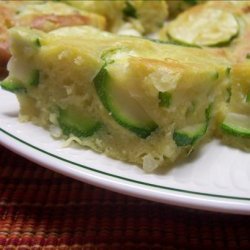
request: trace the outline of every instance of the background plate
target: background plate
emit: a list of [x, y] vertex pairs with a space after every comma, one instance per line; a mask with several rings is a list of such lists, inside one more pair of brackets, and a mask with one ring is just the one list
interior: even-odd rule
[[196, 154], [185, 162], [179, 164], [163, 173], [158, 173], [146, 174], [137, 166], [121, 162], [96, 153], [90, 150], [74, 147], [63, 147], [63, 142], [51, 138], [48, 132], [29, 123], [20, 123], [17, 118], [19, 106], [14, 95], [0, 89], [0, 142], [7, 147], [21, 155], [43, 166], [60, 173], [87, 183], [125, 194], [169, 204], [213, 211], [243, 214], [250, 214], [250, 157], [247, 153], [221, 145], [218, 141], [215, 140], [205, 146]]

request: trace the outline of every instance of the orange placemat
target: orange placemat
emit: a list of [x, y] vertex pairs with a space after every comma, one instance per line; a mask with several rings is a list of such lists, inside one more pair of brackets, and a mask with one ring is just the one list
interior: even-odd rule
[[201, 211], [174, 207], [121, 195], [85, 184], [60, 175], [39, 166], [19, 156], [0, 146], [0, 249], [18, 249], [22, 250], [29, 249], [165, 249], [169, 250], [182, 249], [250, 249], [250, 217], [212, 213]]

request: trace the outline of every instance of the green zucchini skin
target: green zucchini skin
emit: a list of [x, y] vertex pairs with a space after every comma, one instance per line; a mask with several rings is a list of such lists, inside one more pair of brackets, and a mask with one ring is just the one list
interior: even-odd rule
[[224, 122], [220, 124], [220, 127], [223, 133], [231, 135], [237, 137], [246, 138], [250, 138], [250, 125], [249, 127], [250, 121], [249, 116], [240, 114], [232, 113], [231, 114], [231, 119], [230, 116], [230, 112], [224, 121]]
[[80, 112], [75, 112], [73, 109], [69, 108], [70, 109], [65, 109], [59, 108], [58, 123], [60, 127], [62, 130], [63, 134], [68, 136], [72, 134], [80, 138], [83, 137], [87, 137], [91, 136], [102, 127], [102, 124], [89, 116], [83, 115], [82, 116]]
[[28, 84], [31, 86], [38, 86], [40, 81], [40, 71], [38, 70], [33, 70], [31, 73], [31, 75], [30, 80]]
[[196, 131], [193, 131], [191, 132], [187, 130], [185, 130], [185, 128], [179, 130], [175, 130], [173, 134], [173, 139], [178, 147], [191, 146], [192, 146], [200, 139], [204, 136], [207, 131], [209, 124], [209, 123], [211, 116], [212, 105], [211, 103], [205, 111], [205, 122], [201, 124], [198, 127]]
[[123, 12], [123, 16], [124, 20], [125, 20], [130, 17], [133, 18], [138, 18], [137, 10], [136, 9], [130, 2], [131, 1], [126, 1], [125, 4], [125, 6], [122, 12]]
[[37, 87], [40, 81], [40, 71], [38, 70], [32, 70], [32, 71], [30, 74], [29, 80], [25, 83], [21, 81], [12, 79], [8, 79], [4, 80], [1, 82], [0, 83], [1, 88], [7, 91], [17, 94], [26, 93], [29, 87]]
[[172, 100], [172, 96], [171, 93], [167, 92], [159, 92], [158, 96], [159, 100], [159, 106], [169, 108], [171, 104]]
[[221, 124], [220, 126], [223, 132], [230, 135], [237, 137], [248, 138], [250, 138], [250, 130], [248, 131], [240, 131], [231, 127], [226, 124]]
[[1, 88], [5, 90], [13, 93], [18, 94], [26, 93], [27, 91], [26, 87], [20, 82], [16, 81], [10, 81], [6, 80], [1, 82], [0, 83]]
[[207, 129], [205, 124], [202, 124], [200, 128], [194, 133], [188, 133], [188, 131], [185, 131], [185, 127], [183, 130], [175, 130], [173, 136], [174, 141], [175, 141], [177, 146], [179, 147], [188, 146], [193, 146], [196, 142], [199, 139], [204, 135]]

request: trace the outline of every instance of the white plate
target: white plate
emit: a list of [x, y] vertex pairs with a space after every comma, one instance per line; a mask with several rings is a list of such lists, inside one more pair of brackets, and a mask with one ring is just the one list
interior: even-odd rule
[[29, 123], [20, 123], [17, 118], [19, 106], [14, 95], [0, 89], [0, 142], [7, 147], [21, 155], [43, 166], [72, 178], [114, 191], [138, 197], [169, 204], [213, 211], [225, 212], [243, 214], [250, 214], [250, 155], [241, 151], [221, 145], [218, 141], [214, 141], [202, 148], [194, 158], [188, 160], [184, 163], [178, 165], [164, 173], [153, 174], [146, 174], [139, 167], [114, 160], [86, 149], [69, 147], [65, 148], [62, 141], [58, 141], [51, 138], [48, 132]]

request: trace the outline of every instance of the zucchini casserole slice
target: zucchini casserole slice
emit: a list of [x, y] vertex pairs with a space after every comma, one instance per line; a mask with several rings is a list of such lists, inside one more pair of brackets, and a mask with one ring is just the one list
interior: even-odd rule
[[213, 122], [216, 115], [217, 105], [226, 98], [226, 90], [228, 86], [228, 64], [224, 59], [216, 58], [201, 49], [162, 44], [142, 38], [114, 35], [89, 27], [71, 27], [59, 29], [46, 33], [25, 28], [14, 28], [10, 30], [11, 48], [12, 57], [8, 66], [9, 76], [1, 83], [2, 88], [15, 93], [20, 103], [20, 120], [25, 121], [31, 121], [50, 130], [54, 137], [63, 138], [69, 142], [73, 141], [117, 159], [141, 165], [147, 171], [151, 171], [161, 166], [167, 166], [179, 158], [187, 155], [203, 141], [209, 139], [214, 127]]

